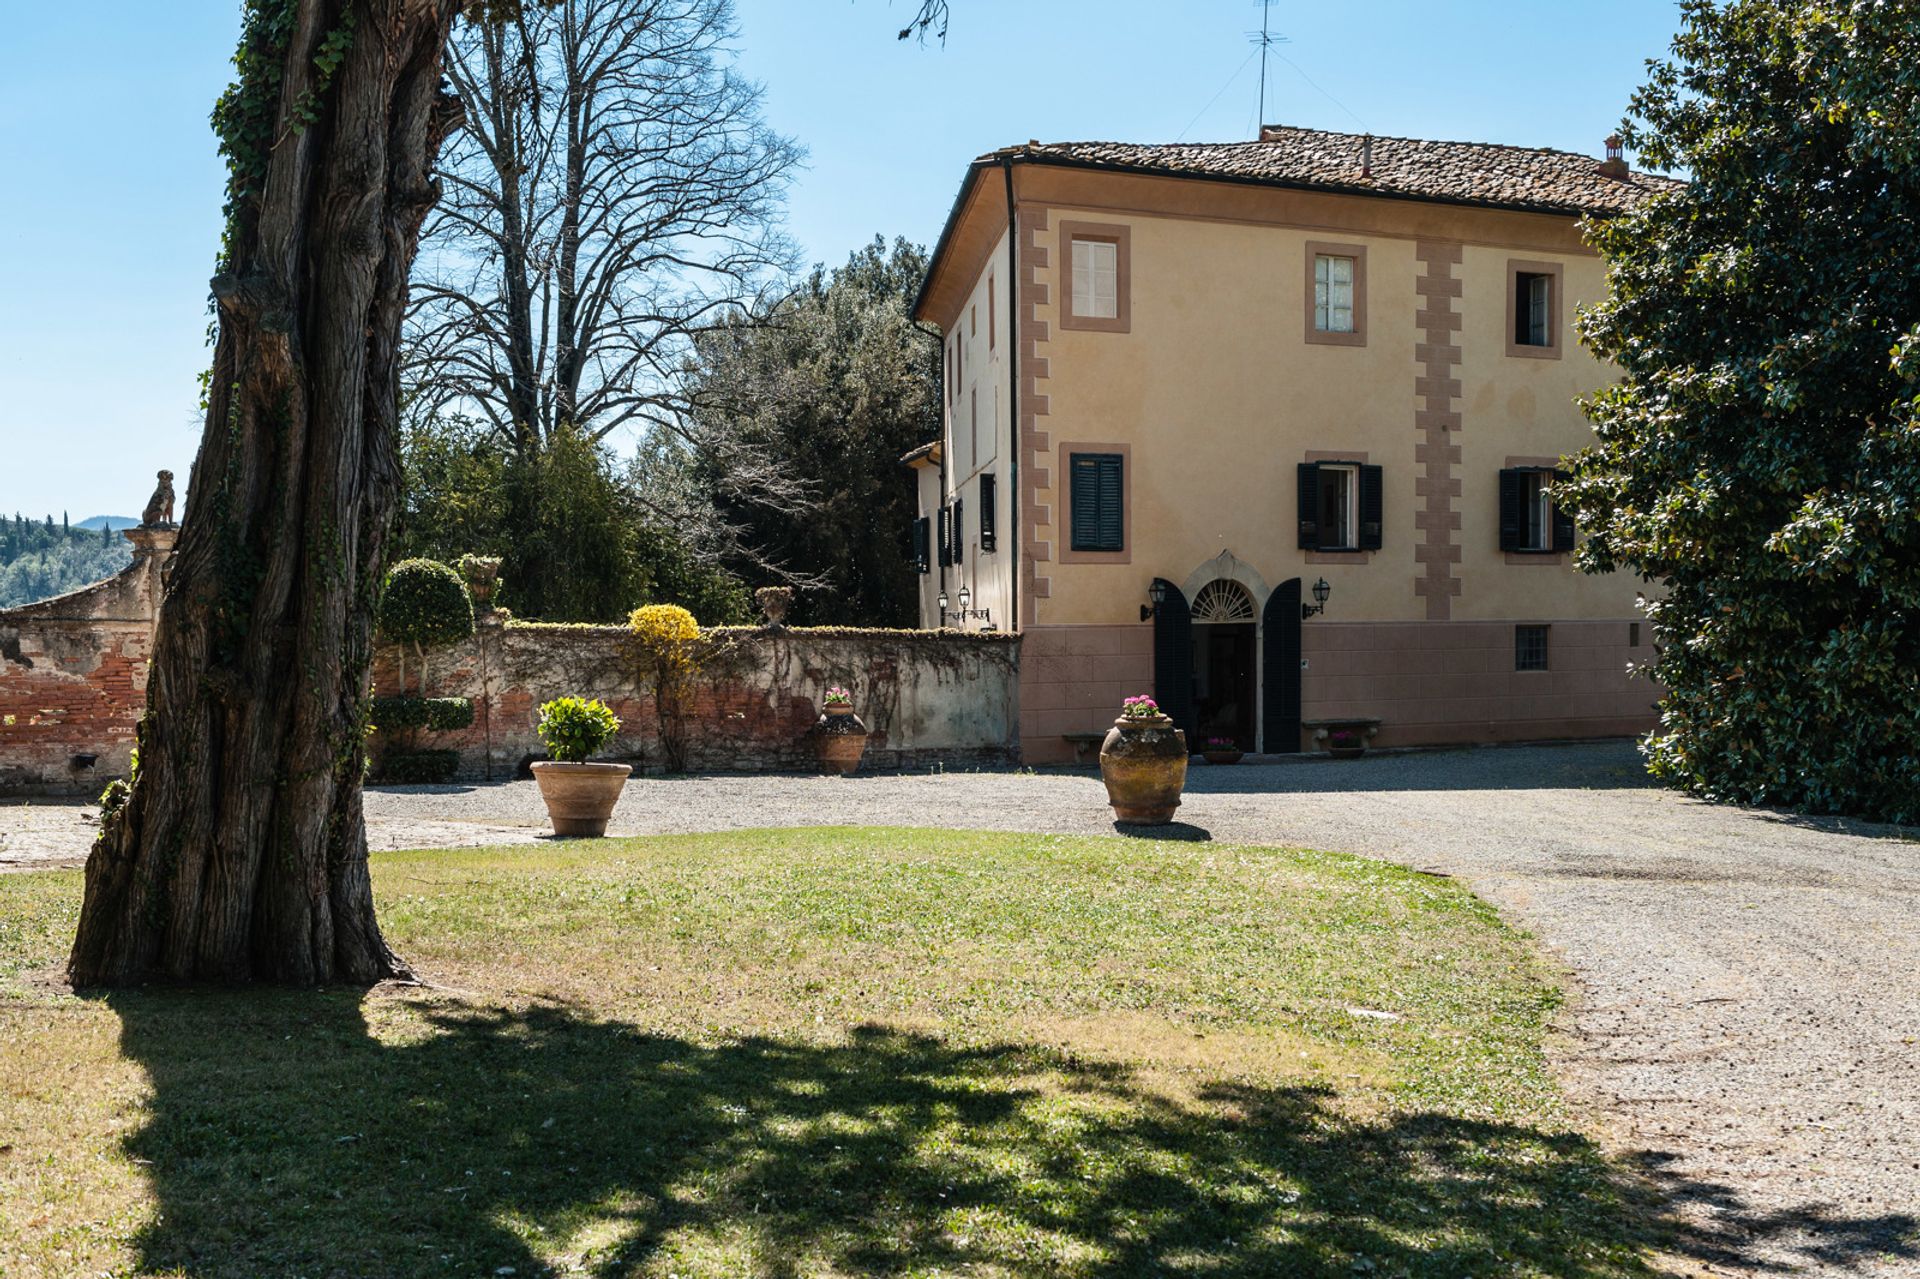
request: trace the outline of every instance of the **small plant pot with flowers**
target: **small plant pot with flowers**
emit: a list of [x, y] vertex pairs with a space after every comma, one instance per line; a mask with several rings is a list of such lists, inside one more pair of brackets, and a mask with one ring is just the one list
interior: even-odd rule
[[1203, 746], [1202, 753], [1208, 764], [1225, 765], [1237, 764], [1243, 757], [1243, 752], [1232, 738], [1216, 737], [1208, 737]]
[[827, 774], [845, 775], [854, 772], [861, 761], [869, 734], [868, 728], [854, 712], [851, 694], [845, 687], [835, 686], [826, 690], [823, 700], [824, 710], [814, 729], [821, 771]]
[[1157, 825], [1169, 822], [1180, 804], [1188, 763], [1188, 749], [1185, 736], [1160, 709], [1152, 698], [1142, 695], [1125, 699], [1121, 712], [1103, 741], [1100, 753], [1101, 773], [1117, 823], [1139, 825]]
[[602, 837], [632, 769], [626, 764], [589, 761], [589, 757], [601, 749], [617, 732], [621, 723], [611, 710], [599, 701], [566, 696], [541, 705], [538, 732], [551, 758], [531, 765], [557, 837]]

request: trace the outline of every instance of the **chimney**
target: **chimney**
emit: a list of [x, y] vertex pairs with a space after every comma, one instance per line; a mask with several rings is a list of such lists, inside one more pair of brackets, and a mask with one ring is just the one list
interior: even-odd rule
[[1371, 174], [1371, 168], [1373, 144], [1372, 136], [1369, 132], [1363, 138], [1361, 162], [1361, 178], [1370, 180]]
[[1598, 172], [1603, 176], [1617, 180], [1625, 180], [1629, 175], [1629, 169], [1623, 157], [1623, 140], [1617, 132], [1605, 138], [1606, 157], [1598, 167]]

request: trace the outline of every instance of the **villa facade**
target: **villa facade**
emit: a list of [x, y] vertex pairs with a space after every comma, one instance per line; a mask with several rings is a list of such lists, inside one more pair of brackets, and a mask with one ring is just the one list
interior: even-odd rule
[[1617, 736], [1649, 727], [1654, 690], [1627, 668], [1651, 657], [1631, 577], [1581, 575], [1570, 562], [1578, 532], [1550, 498], [1554, 468], [1591, 438], [1576, 401], [1613, 378], [1574, 338], [1575, 311], [1603, 293], [1603, 265], [1581, 236], [1581, 219], [1620, 211], [1670, 185], [1608, 156], [1268, 128], [1258, 142], [1161, 146], [1032, 143], [986, 154], [970, 166], [914, 312], [944, 333], [946, 412], [941, 438], [907, 456], [918, 480], [922, 624], [1021, 631], [1020, 744], [1028, 761], [1064, 760], [1110, 722], [1123, 696], [1150, 689], [1193, 737], [1220, 736], [1268, 753], [1310, 749], [1316, 720], [1376, 719], [1378, 746]]

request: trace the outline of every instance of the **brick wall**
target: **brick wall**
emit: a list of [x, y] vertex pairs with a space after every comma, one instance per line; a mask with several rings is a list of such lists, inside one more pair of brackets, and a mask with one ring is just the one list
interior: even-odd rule
[[146, 678], [163, 571], [176, 534], [167, 530], [133, 529], [125, 534], [136, 546], [134, 562], [112, 578], [63, 596], [0, 612], [0, 794], [96, 793], [110, 778], [127, 776], [136, 726], [144, 708]]
[[[821, 693], [834, 683], [848, 687], [870, 731], [866, 767], [999, 766], [1016, 761], [1020, 638], [931, 632], [791, 628], [729, 632], [730, 653], [697, 684], [689, 733], [689, 768], [699, 771], [811, 769], [817, 762], [809, 731], [819, 718]], [[602, 754], [653, 769], [662, 764], [653, 699], [642, 690], [625, 627], [527, 625], [502, 621], [486, 614], [473, 641], [428, 655], [427, 693], [475, 700], [477, 718], [469, 730], [422, 737], [421, 745], [458, 749], [463, 779], [507, 778], [544, 753], [535, 730], [538, 705], [562, 694], [596, 697], [608, 703], [623, 722], [620, 735]], [[375, 690], [386, 695], [399, 691], [398, 650], [385, 649], [375, 658]], [[419, 667], [408, 655], [408, 688], [413, 691]]]

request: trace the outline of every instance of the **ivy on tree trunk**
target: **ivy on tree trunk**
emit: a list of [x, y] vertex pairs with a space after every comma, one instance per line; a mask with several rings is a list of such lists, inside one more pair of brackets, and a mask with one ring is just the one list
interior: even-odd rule
[[407, 971], [382, 940], [372, 905], [361, 794], [373, 613], [397, 491], [397, 347], [419, 229], [438, 192], [431, 172], [440, 142], [458, 118], [458, 102], [440, 90], [442, 56], [460, 0], [249, 0], [235, 86], [214, 112], [230, 167], [228, 234], [214, 288], [219, 317], [206, 423], [153, 650], [137, 777], [127, 800], [107, 818], [87, 866], [85, 899], [69, 968], [76, 985], [120, 984], [152, 978], [371, 983]]

